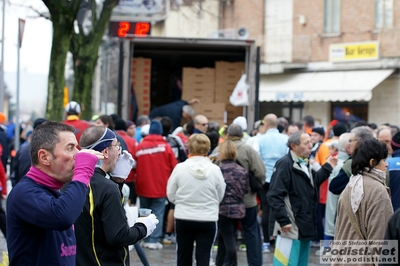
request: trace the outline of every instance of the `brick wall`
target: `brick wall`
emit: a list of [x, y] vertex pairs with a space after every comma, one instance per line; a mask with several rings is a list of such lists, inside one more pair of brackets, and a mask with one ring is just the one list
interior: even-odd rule
[[[400, 25], [400, 1], [393, 1], [394, 5], [394, 24], [392, 29], [388, 29], [378, 34], [375, 30], [375, 0], [342, 0], [341, 3], [340, 29], [341, 35], [337, 37], [330, 37], [324, 36], [324, 1], [306, 0], [294, 0], [293, 39], [293, 62], [308, 62], [329, 61], [329, 45], [335, 43], [360, 42], [378, 40], [380, 43], [380, 51], [381, 57], [400, 56], [400, 33], [396, 30]], [[305, 15], [307, 23], [304, 26], [299, 23], [299, 15]]]
[[264, 5], [264, 1], [258, 0], [228, 0], [223, 3], [221, 12], [222, 16], [221, 23], [221, 28], [233, 28], [237, 31], [240, 27], [246, 27], [249, 32], [249, 39], [255, 39], [261, 45], [262, 36], [264, 35], [264, 13], [265, 9]]

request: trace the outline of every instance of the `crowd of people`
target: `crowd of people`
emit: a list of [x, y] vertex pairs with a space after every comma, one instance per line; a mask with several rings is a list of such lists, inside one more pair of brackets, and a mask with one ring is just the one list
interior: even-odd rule
[[[54, 122], [39, 118], [23, 132], [22, 145], [12, 158], [9, 173], [6, 170], [11, 148], [4, 115], [0, 113], [0, 144], [2, 159], [0, 166], [0, 183], [4, 200], [8, 194], [6, 212], [0, 207], [0, 228], [7, 240], [10, 265], [25, 265], [28, 261], [38, 265], [116, 265], [129, 264], [129, 244], [134, 246], [144, 266], [149, 264], [143, 249], [161, 249], [168, 244], [176, 243], [177, 266], [193, 265], [193, 257], [198, 266], [219, 265], [237, 265], [237, 250], [246, 251], [248, 266], [263, 266], [263, 253], [274, 253], [274, 265], [307, 265], [311, 246], [320, 247], [315, 255], [326, 255], [327, 240], [354, 239], [365, 240], [400, 239], [399, 215], [400, 183], [398, 176], [400, 160], [400, 131], [397, 126], [386, 124], [378, 125], [359, 122], [353, 125], [334, 120], [325, 126], [318, 124], [311, 115], [295, 123], [271, 113], [252, 125], [242, 116], [236, 117], [230, 125], [220, 125], [201, 114], [195, 114], [191, 105], [199, 102], [194, 99], [190, 101], [180, 101], [152, 111], [150, 116], [142, 115], [133, 122], [114, 115], [96, 115], [89, 121], [80, 120], [81, 106], [72, 100], [66, 107], [66, 121]], [[152, 209], [152, 214], [146, 217], [139, 217], [134, 224], [127, 224], [126, 205]], [[11, 193], [6, 190], [6, 179], [9, 174], [12, 186]], [[217, 249], [217, 255], [213, 258], [213, 249]]]

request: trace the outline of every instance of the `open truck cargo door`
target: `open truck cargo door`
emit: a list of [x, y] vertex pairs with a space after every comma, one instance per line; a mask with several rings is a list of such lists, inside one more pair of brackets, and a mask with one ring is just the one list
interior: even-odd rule
[[[252, 127], [255, 118], [256, 88], [256, 49], [254, 40], [173, 38], [161, 37], [146, 37], [142, 38], [123, 39], [123, 47], [124, 51], [123, 64], [123, 97], [120, 103], [122, 118], [135, 120], [138, 115], [144, 114], [148, 115], [151, 109], [180, 99], [188, 101], [192, 98], [197, 98], [202, 102], [193, 106], [198, 114], [205, 114], [210, 121], [216, 121], [221, 124], [230, 124], [235, 117], [243, 115], [248, 119], [248, 129]], [[243, 107], [235, 107], [230, 104], [229, 97], [242, 74], [246, 74], [249, 87], [249, 106]], [[133, 103], [132, 98], [136, 98], [136, 103]], [[138, 113], [134, 112], [137, 106]]]

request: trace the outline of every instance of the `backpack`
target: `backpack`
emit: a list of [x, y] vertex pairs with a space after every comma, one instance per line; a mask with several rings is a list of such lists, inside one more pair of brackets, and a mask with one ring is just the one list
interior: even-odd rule
[[171, 135], [167, 135], [166, 139], [168, 143], [171, 147], [174, 153], [176, 158], [178, 161], [178, 163], [185, 161], [187, 159], [187, 155], [183, 144], [179, 137]]

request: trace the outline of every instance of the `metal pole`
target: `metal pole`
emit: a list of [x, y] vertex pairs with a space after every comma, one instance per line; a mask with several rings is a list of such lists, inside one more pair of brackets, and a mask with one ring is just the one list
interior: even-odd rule
[[20, 144], [20, 135], [19, 116], [19, 101], [20, 81], [20, 53], [21, 41], [20, 34], [21, 28], [20, 21], [18, 21], [18, 38], [17, 57], [17, 77], [16, 96], [16, 111], [14, 125], [15, 123], [15, 133], [14, 140], [15, 146], [14, 144], [14, 149], [16, 152], [19, 148]]
[[3, 112], [4, 112], [4, 92], [5, 88], [4, 83], [4, 49], [5, 41], [4, 43], [5, 36], [4, 38], [5, 24], [5, 6], [6, 0], [3, 0], [2, 13], [2, 35], [1, 54], [0, 74], [0, 111]]
[[256, 66], [255, 85], [255, 115], [254, 120], [257, 121], [260, 119], [260, 112], [259, 93], [260, 74], [260, 47], [258, 46], [256, 50]]
[[108, 57], [108, 46], [105, 51], [105, 57], [104, 74], [104, 110], [104, 114], [108, 115], [107, 114], [107, 110], [108, 96], [108, 84], [109, 80], [108, 67], [109, 62]]
[[117, 114], [120, 118], [122, 114], [122, 107], [123, 83], [123, 65], [124, 55], [123, 42], [121, 38], [120, 42], [119, 51], [119, 60], [118, 79], [118, 84], [117, 103]]

